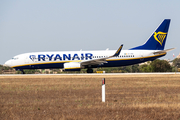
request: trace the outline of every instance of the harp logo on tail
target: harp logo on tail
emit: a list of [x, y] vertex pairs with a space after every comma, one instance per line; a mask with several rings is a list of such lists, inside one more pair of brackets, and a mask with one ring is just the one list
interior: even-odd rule
[[161, 45], [162, 47], [162, 45], [167, 33], [161, 32], [154, 32], [154, 36], [155, 40], [159, 42]]

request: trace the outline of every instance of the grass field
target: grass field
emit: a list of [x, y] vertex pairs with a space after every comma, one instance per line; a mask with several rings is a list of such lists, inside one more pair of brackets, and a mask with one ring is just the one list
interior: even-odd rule
[[[84, 75], [64, 76], [66, 75], [46, 76], [0, 76], [0, 120], [9, 120], [11, 119], [16, 120], [22, 119], [27, 120], [33, 119], [34, 120], [41, 120], [78, 119], [108, 119], [147, 119], [180, 119], [180, 75], [176, 74], [173, 75], [112, 75], [108, 76], [98, 75], [94, 76]], [[105, 76], [106, 82], [106, 102], [102, 104], [101, 91], [101, 81]]]

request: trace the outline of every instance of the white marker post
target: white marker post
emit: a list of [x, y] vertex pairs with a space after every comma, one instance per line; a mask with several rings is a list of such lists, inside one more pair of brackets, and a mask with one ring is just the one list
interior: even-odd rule
[[105, 78], [103, 78], [102, 81], [102, 102], [105, 102]]

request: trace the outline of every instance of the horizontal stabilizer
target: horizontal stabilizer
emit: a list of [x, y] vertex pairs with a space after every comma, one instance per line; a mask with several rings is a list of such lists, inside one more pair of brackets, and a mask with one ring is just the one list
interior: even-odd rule
[[159, 54], [168, 52], [175, 49], [176, 48], [172, 48], [170, 49], [163, 50], [156, 52], [153, 53], [155, 54]]

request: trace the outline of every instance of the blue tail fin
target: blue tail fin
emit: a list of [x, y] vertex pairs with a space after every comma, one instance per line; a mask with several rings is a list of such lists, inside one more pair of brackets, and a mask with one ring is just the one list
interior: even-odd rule
[[167, 36], [170, 23], [170, 19], [165, 19], [155, 31], [147, 41], [146, 43], [140, 46], [129, 49], [131, 50], [164, 50], [164, 48], [166, 41]]

